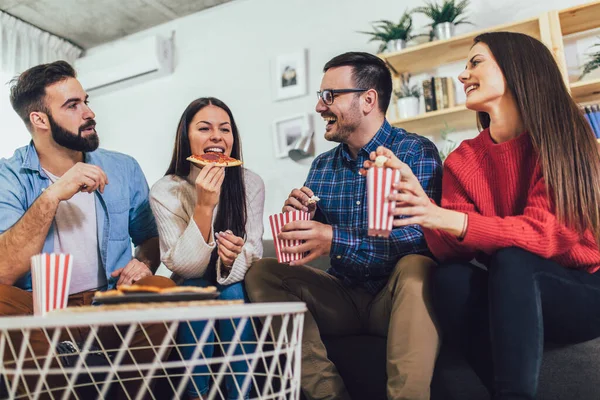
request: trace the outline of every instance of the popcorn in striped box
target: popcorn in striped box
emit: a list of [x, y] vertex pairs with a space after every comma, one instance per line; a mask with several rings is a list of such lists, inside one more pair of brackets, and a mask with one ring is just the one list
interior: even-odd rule
[[290, 212], [277, 214], [269, 216], [269, 219], [277, 257], [279, 263], [287, 263], [298, 260], [304, 257], [306, 253], [297, 253], [295, 254], [285, 253], [281, 251], [281, 249], [300, 245], [304, 242], [300, 240], [280, 240], [277, 238], [282, 229], [283, 226], [290, 222], [297, 220], [310, 220], [310, 214], [303, 211], [296, 210]]
[[44, 253], [36, 255], [31, 258], [31, 266], [34, 315], [38, 315], [42, 316], [55, 309], [62, 309], [67, 307], [69, 292], [72, 269], [72, 256], [69, 254], [53, 254]]
[[393, 221], [394, 217], [392, 212], [395, 202], [389, 202], [388, 198], [390, 194], [398, 192], [393, 187], [393, 183], [400, 181], [400, 171], [395, 169], [379, 167], [371, 167], [367, 173], [367, 193], [368, 215], [368, 236], [389, 237], [393, 227]]

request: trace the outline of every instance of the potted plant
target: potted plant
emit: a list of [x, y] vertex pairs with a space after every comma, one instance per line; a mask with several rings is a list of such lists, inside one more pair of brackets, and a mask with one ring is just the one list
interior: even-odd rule
[[[413, 12], [424, 14], [432, 20], [431, 26], [436, 38], [440, 40], [449, 38], [453, 36], [456, 25], [465, 24], [473, 24], [464, 17], [465, 11], [469, 4], [469, 0], [462, 0], [457, 2], [456, 0], [443, 0], [442, 5], [431, 1], [425, 2], [426, 6], [414, 8]], [[462, 16], [464, 18], [458, 18]]]
[[410, 85], [411, 74], [405, 73], [401, 75], [401, 84], [399, 89], [394, 92], [397, 99], [398, 117], [400, 119], [410, 118], [419, 114], [419, 102], [421, 91], [418, 84]]
[[387, 20], [381, 20], [373, 23], [373, 32], [367, 32], [361, 31], [360, 33], [368, 34], [372, 36], [369, 41], [378, 41], [382, 42], [378, 50], [379, 54], [385, 51], [399, 51], [406, 47], [406, 43], [411, 37], [412, 27], [412, 18], [409, 12], [405, 11], [398, 23]]
[[[597, 51], [597, 52], [590, 54], [590, 60], [585, 64], [584, 65], [583, 72], [580, 78], [580, 79], [584, 77], [586, 75], [599, 68], [600, 68], [600, 51]], [[589, 48], [600, 47], [600, 43], [598, 43], [591, 46]]]

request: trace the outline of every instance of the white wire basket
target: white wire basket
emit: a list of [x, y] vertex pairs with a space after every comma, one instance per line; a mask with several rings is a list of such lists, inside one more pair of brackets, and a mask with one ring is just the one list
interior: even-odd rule
[[[54, 312], [44, 317], [5, 317], [0, 319], [0, 397], [4, 399], [158, 399], [187, 399], [186, 390], [192, 379], [195, 367], [202, 366], [211, 383], [205, 399], [228, 399], [224, 384], [226, 377], [235, 375], [232, 363], [245, 363], [246, 367], [241, 378], [231, 379], [235, 384], [239, 398], [246, 393], [252, 399], [299, 399], [302, 331], [306, 306], [301, 303], [224, 304], [218, 300], [204, 302], [143, 304], [95, 307], [76, 307]], [[179, 325], [204, 320], [205, 327], [196, 338], [192, 356], [186, 359], [182, 354], [182, 345], [176, 341]], [[220, 341], [217, 327], [221, 320], [234, 324], [233, 340], [225, 343]], [[256, 337], [251, 344], [241, 341], [241, 332], [249, 323]], [[205, 346], [215, 346], [218, 352], [211, 357], [204, 357]], [[254, 350], [250, 352], [243, 351], [250, 344]], [[209, 340], [212, 332], [215, 341]]]

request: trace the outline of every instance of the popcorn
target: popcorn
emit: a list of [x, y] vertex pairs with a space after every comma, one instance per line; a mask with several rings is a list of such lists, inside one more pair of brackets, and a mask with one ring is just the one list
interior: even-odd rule
[[383, 167], [385, 163], [388, 159], [386, 156], [381, 155], [376, 157], [374, 164], [375, 167]]
[[281, 231], [283, 226], [290, 222], [297, 220], [310, 220], [310, 214], [303, 211], [296, 210], [290, 212], [277, 214], [269, 216], [269, 220], [273, 237], [277, 258], [279, 263], [287, 263], [298, 260], [304, 257], [306, 253], [294, 253], [294, 254], [282, 252], [282, 249], [297, 246], [304, 242], [300, 240], [279, 240], [278, 236]]
[[308, 200], [308, 205], [315, 204], [319, 201], [320, 201], [320, 198], [318, 196], [314, 195]]
[[394, 183], [400, 181], [400, 171], [389, 168], [374, 167], [369, 169], [367, 173], [367, 193], [368, 215], [368, 236], [389, 237], [393, 227], [393, 221], [394, 217], [392, 212], [395, 202], [389, 202], [388, 198], [390, 194], [398, 192], [393, 187]]

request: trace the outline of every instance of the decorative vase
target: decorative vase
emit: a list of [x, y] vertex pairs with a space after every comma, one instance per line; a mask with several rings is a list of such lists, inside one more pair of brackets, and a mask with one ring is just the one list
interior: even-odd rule
[[398, 114], [398, 119], [404, 119], [413, 117], [419, 114], [419, 97], [409, 97], [399, 98], [397, 102]]
[[385, 49], [389, 52], [397, 52], [402, 50], [406, 48], [406, 44], [405, 40], [401, 39], [396, 39], [398, 40], [393, 40], [389, 41]]
[[451, 22], [443, 22], [445, 23], [440, 23], [435, 25], [434, 30], [435, 37], [439, 40], [443, 40], [448, 39], [454, 36], [455, 30], [455, 24]]

